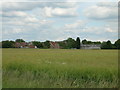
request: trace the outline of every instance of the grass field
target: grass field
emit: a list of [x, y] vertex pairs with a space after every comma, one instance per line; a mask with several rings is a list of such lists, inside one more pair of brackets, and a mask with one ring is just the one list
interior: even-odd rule
[[115, 88], [117, 87], [118, 79], [118, 51], [116, 50], [78, 50], [52, 49], [7, 49], [3, 49], [2, 57], [3, 57], [2, 61], [3, 65], [3, 88]]

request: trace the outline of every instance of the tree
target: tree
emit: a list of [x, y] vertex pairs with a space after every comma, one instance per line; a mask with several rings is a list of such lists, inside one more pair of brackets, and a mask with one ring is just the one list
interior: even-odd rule
[[58, 42], [58, 43], [62, 49], [67, 49], [67, 43], [65, 39], [64, 41]]
[[87, 40], [85, 38], [83, 41], [82, 39], [82, 44], [87, 44]]
[[22, 42], [26, 42], [22, 39], [16, 39], [15, 42], [20, 42], [18, 43]]
[[101, 49], [113, 49], [113, 44], [112, 46], [111, 41], [108, 40], [107, 42], [103, 42], [101, 45]]
[[107, 43], [107, 47], [108, 49], [112, 49], [112, 45], [110, 40], [108, 40]]
[[43, 48], [43, 46], [41, 42], [37, 41], [32, 41], [33, 45], [36, 46], [38, 47], [36, 48]]
[[106, 49], [107, 47], [107, 43], [106, 42], [102, 42], [101, 47], [101, 49]]
[[120, 49], [120, 39], [118, 39], [114, 44], [117, 49]]
[[80, 39], [81, 38], [77, 37], [76, 42], [76, 48], [79, 49], [80, 49], [81, 45], [80, 43]]
[[95, 42], [92, 43], [94, 44], [101, 44], [101, 42], [99, 41]]
[[82, 39], [82, 44], [101, 44], [101, 42], [99, 41], [94, 42], [90, 41], [87, 41], [85, 38], [83, 41]]
[[50, 41], [49, 40], [45, 40], [47, 41], [43, 42], [43, 47], [46, 48], [50, 48]]
[[76, 41], [74, 39], [70, 38], [69, 37], [66, 41], [67, 47], [68, 49], [75, 48], [76, 48]]
[[2, 41], [2, 48], [14, 48], [14, 43], [16, 42], [12, 41], [6, 40], [8, 41]]

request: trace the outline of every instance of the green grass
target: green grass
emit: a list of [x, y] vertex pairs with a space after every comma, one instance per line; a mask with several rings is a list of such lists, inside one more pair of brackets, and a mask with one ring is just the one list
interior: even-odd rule
[[3, 76], [3, 88], [115, 88], [117, 87], [118, 79], [118, 51], [116, 50], [75, 50], [55, 49], [3, 49]]

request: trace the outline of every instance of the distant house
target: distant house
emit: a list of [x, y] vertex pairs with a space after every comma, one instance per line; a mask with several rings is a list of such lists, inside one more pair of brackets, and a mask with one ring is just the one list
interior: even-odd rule
[[[81, 44], [81, 49], [101, 49], [101, 44]], [[50, 44], [50, 48], [55, 49], [60, 49], [61, 48], [59, 44], [59, 42], [52, 42], [51, 40]], [[77, 49], [75, 48], [70, 48], [73, 49]]]
[[56, 42], [50, 42], [50, 48], [59, 49], [60, 47], [58, 43]]
[[81, 44], [81, 49], [101, 49], [101, 44]]
[[31, 43], [23, 42], [18, 43], [20, 42], [16, 42], [15, 44], [15, 48], [37, 48], [37, 46], [35, 46]]
[[22, 48], [27, 46], [27, 43], [25, 42], [20, 42], [22, 43], [16, 42], [15, 44], [15, 48]]

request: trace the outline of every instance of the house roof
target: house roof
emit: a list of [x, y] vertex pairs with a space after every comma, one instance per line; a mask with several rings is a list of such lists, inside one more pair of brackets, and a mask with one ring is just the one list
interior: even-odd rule
[[50, 42], [50, 44], [52, 44], [54, 46], [59, 43], [54, 42]]
[[16, 42], [15, 45], [20, 46], [26, 46], [28, 44], [25, 42], [20, 42], [22, 43]]

